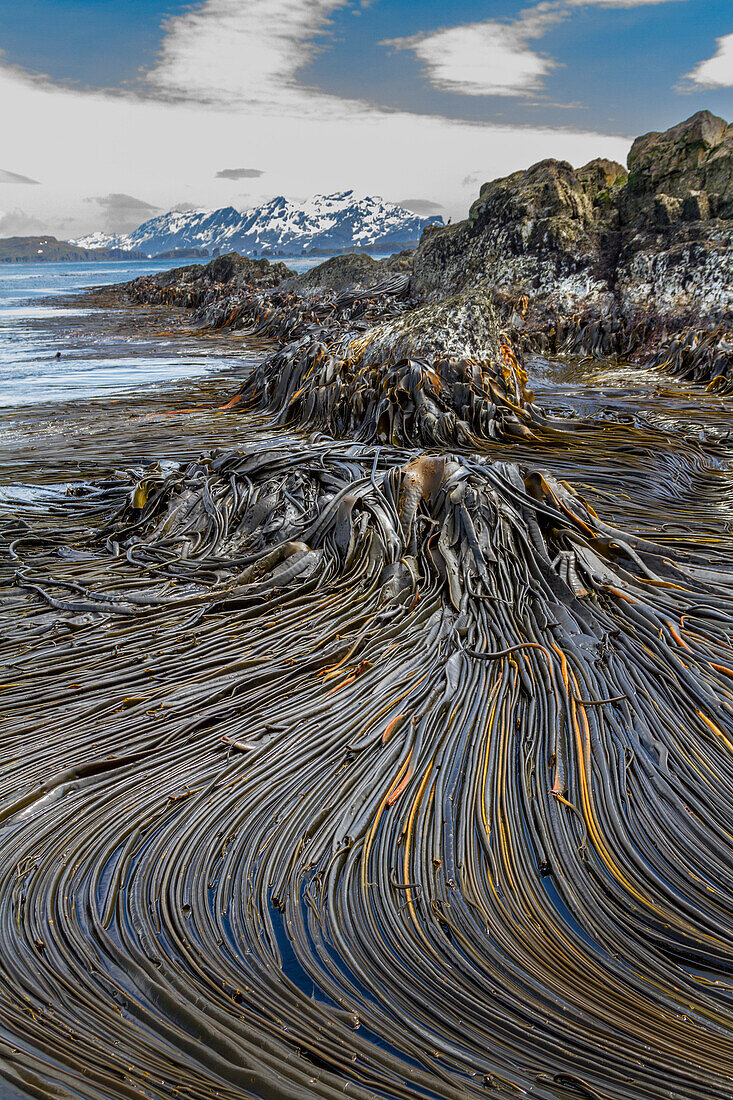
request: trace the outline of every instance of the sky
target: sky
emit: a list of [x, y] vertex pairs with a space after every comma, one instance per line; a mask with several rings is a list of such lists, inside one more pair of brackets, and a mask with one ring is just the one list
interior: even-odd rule
[[92, 231], [127, 232], [151, 216], [176, 208], [252, 207], [280, 193], [293, 200], [350, 188], [455, 220], [463, 217], [482, 183], [554, 155], [578, 166], [599, 155], [624, 162], [634, 135], [667, 127], [703, 108], [733, 120], [733, 0], [428, 0], [21, 0], [0, 0], [0, 236], [46, 233], [69, 239]]

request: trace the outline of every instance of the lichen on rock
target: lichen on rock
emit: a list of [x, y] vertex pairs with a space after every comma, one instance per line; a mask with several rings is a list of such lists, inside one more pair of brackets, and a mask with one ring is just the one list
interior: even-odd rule
[[723, 348], [733, 342], [724, 335], [733, 329], [733, 127], [705, 110], [667, 131], [643, 135], [634, 142], [628, 158], [628, 172], [615, 162], [595, 160], [576, 170], [563, 161], [545, 160], [525, 170], [484, 185], [465, 222], [425, 232], [415, 255], [411, 292], [417, 299], [429, 301], [486, 280], [519, 347], [551, 353], [566, 351], [603, 355], [622, 354], [668, 362], [663, 346], [672, 334], [685, 332], [687, 345], [697, 332], [724, 331]]

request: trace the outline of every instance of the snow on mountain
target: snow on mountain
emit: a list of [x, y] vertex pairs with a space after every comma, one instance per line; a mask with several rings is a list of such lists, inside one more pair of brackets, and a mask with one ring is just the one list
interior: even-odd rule
[[236, 251], [251, 255], [296, 254], [314, 251], [347, 251], [355, 248], [377, 250], [416, 243], [426, 225], [443, 222], [441, 217], [422, 218], [403, 208], [377, 197], [357, 198], [351, 190], [313, 198], [303, 203], [295, 203], [279, 196], [256, 208], [241, 212], [230, 206], [217, 210], [172, 211], [149, 220], [128, 235], [93, 233], [74, 242], [85, 248], [111, 247], [146, 252], [151, 255], [175, 249], [198, 248], [221, 252]]

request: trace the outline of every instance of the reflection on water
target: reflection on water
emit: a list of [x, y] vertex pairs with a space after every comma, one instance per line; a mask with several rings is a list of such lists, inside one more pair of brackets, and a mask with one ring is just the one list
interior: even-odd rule
[[721, 397], [650, 367], [584, 358], [549, 360], [535, 355], [526, 364], [530, 387], [539, 403], [551, 406], [556, 415], [575, 415], [624, 422], [643, 428], [655, 428], [669, 433], [682, 432], [726, 433], [730, 430], [733, 403], [729, 397]]

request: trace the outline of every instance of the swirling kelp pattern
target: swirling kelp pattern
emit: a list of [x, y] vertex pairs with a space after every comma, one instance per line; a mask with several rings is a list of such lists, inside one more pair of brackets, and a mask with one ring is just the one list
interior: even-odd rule
[[568, 485], [532, 468], [487, 458], [325, 442], [277, 444], [206, 456], [165, 477], [154, 471], [112, 481], [46, 515], [29, 505], [3, 526], [16, 588], [5, 599], [0, 910], [0, 1053], [3, 1077], [24, 1096], [105, 1098], [377, 1097], [728, 1098], [733, 1074], [733, 655], [730, 638], [733, 546], [721, 536], [711, 565], [708, 539], [688, 531], [676, 551], [607, 525]]

